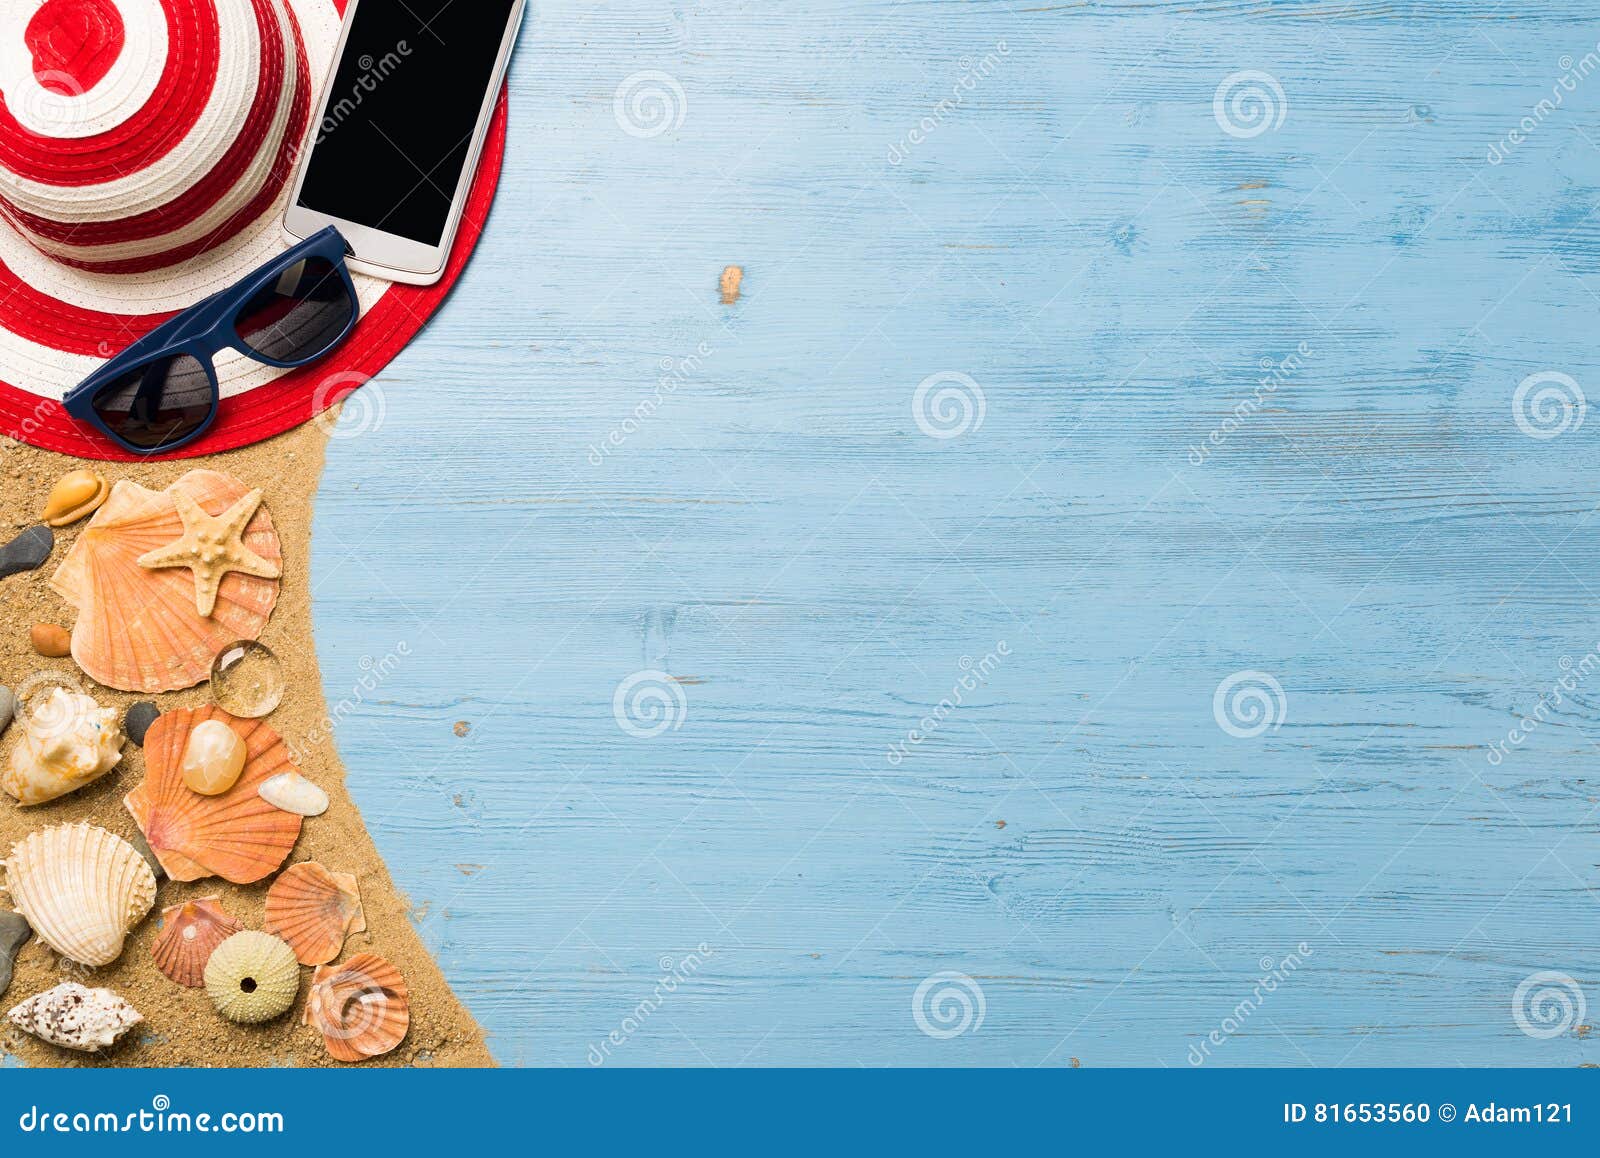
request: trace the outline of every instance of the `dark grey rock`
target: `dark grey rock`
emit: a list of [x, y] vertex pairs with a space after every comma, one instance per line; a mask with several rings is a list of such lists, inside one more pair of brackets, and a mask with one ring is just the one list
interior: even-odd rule
[[13, 719], [15, 712], [15, 695], [7, 688], [0, 686], [0, 734], [3, 734]]
[[149, 846], [141, 831], [136, 830], [128, 841], [149, 864], [158, 882], [166, 876], [164, 868]]
[[49, 558], [54, 546], [54, 534], [48, 526], [38, 525], [26, 530], [0, 550], [0, 579], [19, 573], [34, 570], [43, 565]]
[[0, 995], [3, 995], [11, 982], [15, 958], [22, 945], [28, 940], [32, 933], [31, 928], [25, 918], [15, 912], [0, 912]]
[[123, 731], [134, 744], [142, 748], [148, 731], [161, 714], [155, 704], [147, 701], [142, 701], [132, 705], [125, 715]]

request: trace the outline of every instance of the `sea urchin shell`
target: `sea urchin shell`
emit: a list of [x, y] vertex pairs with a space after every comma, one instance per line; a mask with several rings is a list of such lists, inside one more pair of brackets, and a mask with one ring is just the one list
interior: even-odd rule
[[339, 965], [325, 965], [316, 969], [303, 1020], [322, 1032], [326, 1049], [335, 1060], [357, 1062], [390, 1052], [404, 1039], [409, 1027], [409, 996], [403, 977], [392, 963], [371, 953], [362, 953]]
[[171, 980], [184, 987], [197, 988], [205, 985], [205, 968], [214, 950], [231, 936], [243, 930], [244, 926], [221, 908], [219, 898], [213, 897], [184, 903], [167, 908], [162, 915], [162, 926], [151, 951], [159, 970]]
[[262, 932], [244, 931], [235, 934], [215, 948], [205, 968], [205, 986], [218, 1012], [228, 1020], [243, 1024], [254, 1024], [270, 1020], [284, 1013], [293, 1005], [299, 986], [299, 967], [292, 950], [278, 938]]
[[366, 928], [357, 880], [352, 874], [332, 872], [318, 862], [302, 862], [284, 871], [267, 891], [263, 929], [279, 936], [290, 945], [302, 965], [317, 966], [333, 961], [341, 953], [348, 933]]

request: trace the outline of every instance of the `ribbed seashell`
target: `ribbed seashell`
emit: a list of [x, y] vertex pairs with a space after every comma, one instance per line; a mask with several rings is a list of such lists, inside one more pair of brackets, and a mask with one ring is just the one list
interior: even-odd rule
[[[125, 804], [169, 876], [178, 881], [192, 881], [215, 875], [237, 884], [252, 884], [276, 872], [292, 850], [301, 830], [302, 818], [274, 807], [258, 795], [261, 784], [271, 777], [294, 769], [285, 744], [273, 728], [258, 721], [237, 720], [213, 706], [165, 712], [150, 728], [145, 739], [146, 779], [125, 797]], [[245, 743], [247, 754], [244, 770], [232, 788], [218, 796], [204, 797], [190, 790], [183, 781], [183, 757], [191, 729], [205, 721], [219, 721], [234, 730]]]
[[[218, 472], [199, 470], [186, 474], [165, 491], [155, 491], [121, 480], [81, 533], [51, 581], [51, 587], [80, 611], [72, 635], [72, 655], [84, 672], [101, 684], [124, 691], [161, 692], [191, 687], [209, 678], [213, 659], [234, 641], [258, 639], [275, 605], [281, 581], [232, 572], [222, 580], [216, 605], [209, 617], [198, 614], [194, 573], [182, 568], [153, 570], [140, 566], [137, 559], [179, 540], [185, 532], [171, 492], [181, 490], [212, 515], [220, 514], [251, 491], [242, 481]], [[281, 544], [265, 506], [251, 520], [244, 537], [245, 546], [261, 558], [282, 566]]]
[[53, 1045], [81, 1052], [94, 1052], [111, 1046], [132, 1027], [141, 1023], [144, 1019], [127, 1001], [108, 989], [91, 989], [74, 982], [68, 982], [33, 997], [11, 1009], [7, 1018], [17, 1027]]
[[84, 966], [99, 967], [111, 964], [120, 954], [127, 935], [150, 911], [156, 898], [156, 879], [149, 865], [129, 843], [101, 828], [79, 822], [38, 831], [18, 843], [4, 863], [7, 889], [18, 912], [25, 916], [40, 939], [63, 956]]
[[300, 964], [310, 966], [323, 965], [337, 958], [349, 933], [363, 931], [366, 927], [357, 879], [351, 874], [332, 872], [318, 862], [302, 862], [284, 871], [267, 891], [263, 929], [280, 937], [295, 951]]
[[159, 970], [171, 980], [184, 987], [196, 988], [205, 985], [205, 968], [214, 950], [231, 936], [243, 930], [244, 926], [221, 908], [219, 898], [212, 897], [171, 906], [163, 912], [161, 930], [152, 947], [152, 954]]
[[205, 968], [205, 987], [218, 1012], [227, 1019], [242, 1024], [254, 1024], [270, 1020], [286, 1012], [292, 1005], [298, 992], [299, 966], [290, 947], [278, 938], [262, 932], [244, 931], [233, 935], [215, 948]]
[[355, 1063], [390, 1052], [404, 1039], [409, 1027], [409, 999], [405, 981], [394, 965], [373, 953], [362, 953], [342, 964], [320, 966], [315, 973], [302, 1020], [322, 1032], [326, 1049], [335, 1060]]
[[273, 776], [261, 785], [258, 793], [276, 808], [304, 817], [320, 816], [327, 811], [330, 801], [325, 791], [296, 771]]

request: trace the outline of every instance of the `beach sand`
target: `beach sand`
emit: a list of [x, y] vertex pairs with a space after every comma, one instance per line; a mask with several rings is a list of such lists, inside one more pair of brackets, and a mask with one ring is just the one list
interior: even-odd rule
[[[60, 475], [89, 464], [111, 482], [126, 478], [160, 490], [189, 470], [202, 467], [228, 472], [264, 492], [283, 544], [284, 574], [278, 605], [261, 639], [283, 662], [288, 692], [266, 722], [307, 755], [302, 771], [328, 793], [333, 805], [325, 815], [308, 820], [288, 863], [314, 859], [359, 878], [368, 930], [349, 936], [342, 959], [367, 950], [392, 960], [408, 981], [411, 1009], [410, 1034], [398, 1049], [365, 1065], [474, 1067], [493, 1065], [479, 1026], [456, 999], [414, 928], [408, 900], [398, 893], [345, 787], [345, 775], [328, 731], [310, 617], [309, 548], [313, 506], [327, 436], [325, 426], [315, 422], [254, 447], [205, 458], [158, 464], [94, 464], [6, 442], [0, 450], [0, 542], [37, 523], [46, 495]], [[111, 988], [135, 1005], [146, 1021], [104, 1055], [77, 1054], [46, 1045], [7, 1025], [0, 1032], [0, 1055], [12, 1054], [30, 1066], [338, 1066], [326, 1055], [319, 1033], [299, 1023], [312, 970], [303, 969], [300, 996], [292, 1012], [264, 1026], [240, 1027], [218, 1017], [203, 989], [182, 989], [157, 972], [150, 952], [163, 908], [190, 899], [219, 895], [226, 909], [249, 928], [260, 928], [267, 883], [240, 888], [215, 878], [183, 885], [162, 877], [156, 908], [132, 935], [115, 965], [89, 972], [63, 961], [35, 937], [19, 953], [14, 980], [0, 999], [0, 1012], [66, 979]], [[208, 686], [153, 697], [109, 691], [83, 678], [71, 659], [44, 659], [32, 652], [28, 631], [37, 622], [71, 627], [76, 613], [47, 584], [86, 523], [56, 530], [56, 548], [49, 563], [37, 571], [0, 580], [0, 682], [13, 689], [41, 669], [73, 676], [101, 703], [121, 710], [141, 699], [153, 699], [163, 711], [209, 703]], [[121, 801], [145, 776], [143, 752], [129, 741], [119, 766], [95, 784], [64, 799], [28, 810], [0, 796], [0, 854], [33, 830], [71, 821], [88, 821], [130, 839], [139, 831]], [[7, 756], [22, 728], [14, 724], [0, 743], [0, 760]]]

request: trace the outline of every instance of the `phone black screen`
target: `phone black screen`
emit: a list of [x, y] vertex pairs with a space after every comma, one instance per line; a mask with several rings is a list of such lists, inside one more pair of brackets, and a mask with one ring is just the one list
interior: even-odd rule
[[314, 145], [298, 204], [306, 208], [430, 245], [440, 245], [483, 102], [515, 0], [359, 0], [322, 120], [313, 130]]

